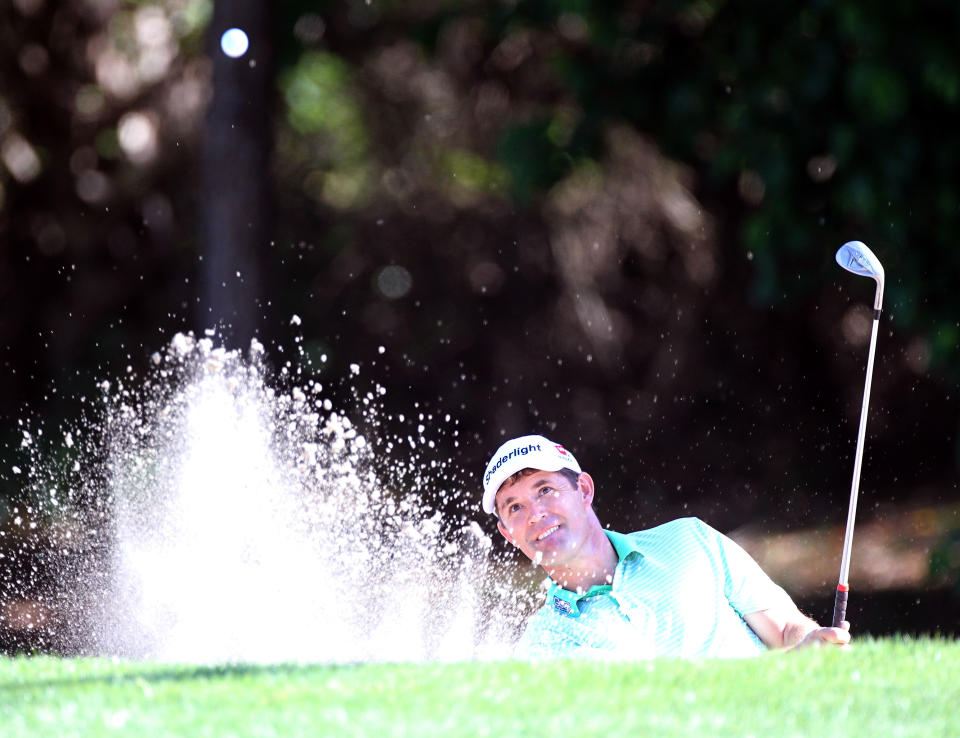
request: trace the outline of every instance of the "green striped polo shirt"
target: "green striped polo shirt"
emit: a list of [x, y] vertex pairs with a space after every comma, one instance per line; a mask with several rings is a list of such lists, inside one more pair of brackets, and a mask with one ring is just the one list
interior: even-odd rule
[[648, 530], [627, 534], [605, 531], [620, 558], [611, 585], [594, 586], [580, 595], [552, 582], [542, 607], [532, 616], [517, 646], [517, 655], [524, 658], [585, 657], [620, 659], [723, 657], [743, 657], [764, 652], [765, 646], [743, 619], [747, 613], [793, 604], [788, 594], [773, 582], [740, 546], [697, 518], [682, 518]]

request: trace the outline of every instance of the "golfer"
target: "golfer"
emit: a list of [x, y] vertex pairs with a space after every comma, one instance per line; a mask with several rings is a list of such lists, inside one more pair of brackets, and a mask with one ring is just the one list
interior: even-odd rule
[[540, 435], [530, 435], [507, 441], [494, 454], [483, 473], [483, 511], [497, 516], [499, 532], [549, 575], [550, 583], [545, 602], [529, 621], [518, 645], [518, 655], [535, 658], [583, 656], [620, 659], [722, 657], [742, 657], [766, 651], [826, 643], [846, 646], [851, 638], [846, 628], [823, 628], [800, 612], [787, 593], [773, 582], [739, 545], [696, 518], [682, 518], [651, 529], [626, 534], [603, 529], [593, 509], [594, 482], [568, 450]]

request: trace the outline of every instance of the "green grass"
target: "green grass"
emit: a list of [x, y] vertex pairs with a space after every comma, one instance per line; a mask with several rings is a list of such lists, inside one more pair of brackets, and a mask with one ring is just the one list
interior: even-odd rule
[[954, 640], [862, 640], [847, 652], [823, 649], [742, 660], [688, 662], [668, 661], [610, 664], [586, 662], [347, 665], [177, 665], [43, 657], [0, 660], [0, 737], [153, 736], [535, 736], [614, 735], [779, 737], [788, 736], [960, 736], [960, 644]]

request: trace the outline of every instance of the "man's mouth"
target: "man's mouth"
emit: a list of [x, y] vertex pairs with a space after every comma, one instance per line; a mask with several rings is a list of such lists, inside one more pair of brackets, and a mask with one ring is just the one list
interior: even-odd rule
[[559, 525], [554, 525], [544, 531], [536, 537], [536, 541], [540, 542], [547, 538], [559, 529]]

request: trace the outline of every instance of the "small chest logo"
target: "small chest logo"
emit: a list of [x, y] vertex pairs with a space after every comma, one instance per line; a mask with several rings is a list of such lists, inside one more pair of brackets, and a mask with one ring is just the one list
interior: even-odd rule
[[573, 606], [567, 601], [558, 596], [554, 596], [554, 606], [556, 610], [565, 614], [568, 615], [572, 614], [573, 610]]

